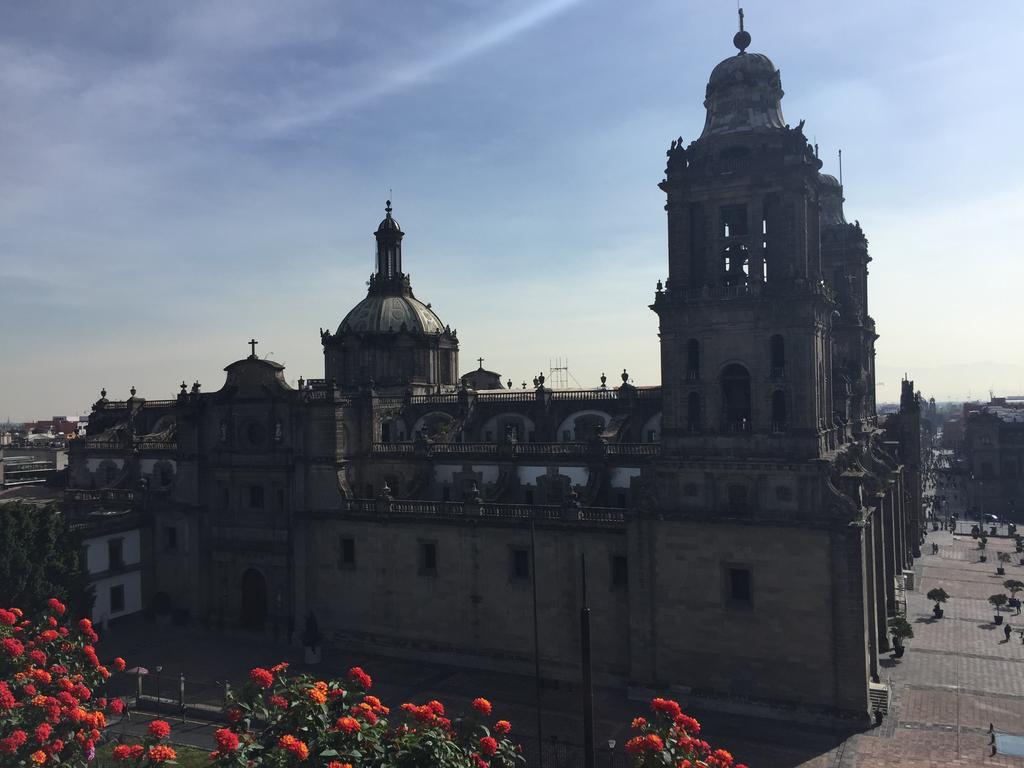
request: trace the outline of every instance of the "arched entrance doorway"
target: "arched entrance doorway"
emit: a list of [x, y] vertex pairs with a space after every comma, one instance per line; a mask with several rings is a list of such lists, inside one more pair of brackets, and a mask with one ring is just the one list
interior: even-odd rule
[[250, 568], [242, 576], [242, 601], [241, 622], [243, 627], [250, 629], [259, 629], [264, 626], [267, 615], [267, 586], [265, 578], [258, 570]]

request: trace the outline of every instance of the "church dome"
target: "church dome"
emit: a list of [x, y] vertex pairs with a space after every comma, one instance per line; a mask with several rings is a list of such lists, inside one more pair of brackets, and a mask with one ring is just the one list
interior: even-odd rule
[[720, 62], [711, 73], [706, 91], [705, 106], [707, 111], [706, 122], [701, 137], [773, 129], [782, 129], [786, 127], [781, 108], [782, 89], [780, 75], [771, 60], [763, 54], [745, 52], [750, 43], [750, 35], [742, 27], [741, 13], [741, 29], [733, 39], [739, 53]]
[[820, 221], [823, 226], [847, 224], [843, 209], [843, 190], [841, 184], [835, 176], [828, 174], [819, 174], [819, 180], [821, 184], [820, 211]]
[[386, 295], [371, 293], [352, 309], [342, 321], [337, 331], [339, 335], [348, 332], [361, 334], [370, 333], [384, 333], [404, 331], [425, 334], [432, 334], [444, 332], [444, 325], [431, 308], [410, 295]]

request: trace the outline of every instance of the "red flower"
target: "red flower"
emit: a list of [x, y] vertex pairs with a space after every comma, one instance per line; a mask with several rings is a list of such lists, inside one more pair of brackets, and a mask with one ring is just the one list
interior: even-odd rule
[[497, 740], [490, 736], [485, 736], [479, 740], [480, 751], [487, 756], [493, 756], [498, 751], [498, 744]]
[[265, 689], [272, 687], [274, 681], [273, 674], [266, 669], [257, 667], [252, 669], [249, 674], [250, 679], [259, 687]]
[[42, 743], [47, 741], [52, 734], [52, 727], [47, 723], [42, 723], [35, 728], [34, 735], [37, 742]]
[[0, 680], [0, 710], [12, 709], [16, 703], [15, 697], [10, 690], [6, 682]]
[[5, 609], [0, 609], [0, 624], [10, 626], [16, 625], [17, 618], [14, 613]]
[[511, 730], [511, 725], [509, 721], [505, 720], [499, 720], [494, 725], [492, 730], [496, 733], [503, 736], [509, 734]]
[[442, 716], [445, 714], [445, 710], [444, 706], [440, 701], [436, 700], [431, 700], [426, 705], [435, 715]]
[[361, 730], [361, 726], [358, 720], [350, 716], [343, 716], [336, 721], [336, 728], [345, 734], [350, 735]]
[[24, 645], [19, 640], [12, 638], [5, 638], [0, 645], [5, 653], [12, 658], [16, 658], [20, 656], [24, 653]]
[[701, 729], [700, 723], [695, 719], [685, 714], [681, 714], [675, 717], [674, 722], [675, 726], [689, 735], [695, 736], [699, 734]]
[[276, 694], [269, 697], [268, 702], [273, 706], [280, 709], [286, 709], [288, 706], [288, 701], [282, 696]]
[[39, 638], [42, 641], [47, 642], [51, 642], [57, 639], [59, 633], [51, 628], [40, 633]]
[[219, 751], [223, 754], [231, 752], [237, 749], [239, 745], [239, 737], [232, 731], [222, 727], [215, 732], [215, 738]]
[[92, 632], [92, 623], [90, 619], [86, 618], [79, 619], [78, 625], [79, 629], [84, 633]]
[[58, 615], [62, 615], [65, 613], [66, 609], [65, 605], [55, 598], [50, 598], [47, 602], [47, 606]]
[[124, 659], [120, 657], [117, 657], [113, 660], [112, 665], [116, 671], [120, 672], [124, 671], [126, 667], [126, 663]]
[[342, 763], [338, 761], [330, 761], [327, 768], [353, 768], [352, 763]]
[[646, 718], [639, 716], [634, 718], [631, 724], [632, 728], [639, 730], [643, 728], [648, 724]]
[[145, 748], [141, 745], [133, 745], [119, 744], [113, 748], [113, 757], [117, 760], [123, 761], [130, 759], [139, 759], [145, 753]]
[[271, 667], [271, 672], [275, 674], [283, 674], [287, 670], [289, 666], [289, 662], [281, 662]]
[[681, 709], [679, 705], [676, 701], [662, 698], [654, 698], [651, 703], [651, 707], [652, 711], [662, 713], [673, 719], [681, 714]]
[[232, 708], [227, 711], [226, 715], [229, 722], [233, 724], [238, 723], [242, 718], [242, 712], [236, 708]]
[[356, 666], [351, 668], [348, 672], [348, 678], [351, 682], [360, 686], [365, 690], [369, 690], [372, 686], [372, 678], [360, 667]]
[[167, 722], [162, 720], [154, 720], [149, 723], [148, 730], [149, 734], [159, 739], [164, 739], [171, 733], [171, 727]]
[[476, 698], [472, 703], [473, 709], [485, 716], [489, 716], [492, 711], [492, 705], [487, 699], [481, 698]]
[[41, 750], [37, 750], [31, 754], [31, 760], [35, 763], [39, 765], [45, 763], [46, 759], [46, 753]]

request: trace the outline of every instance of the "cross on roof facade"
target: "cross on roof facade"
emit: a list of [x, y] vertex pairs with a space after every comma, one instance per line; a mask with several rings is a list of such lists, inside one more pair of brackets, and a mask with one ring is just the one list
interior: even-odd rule
[[251, 353], [250, 357], [254, 358], [256, 357], [255, 348], [259, 342], [253, 338], [248, 342], [251, 347]]
[[484, 368], [483, 367], [484, 358], [480, 357], [478, 358], [477, 358], [479, 365], [480, 369]]

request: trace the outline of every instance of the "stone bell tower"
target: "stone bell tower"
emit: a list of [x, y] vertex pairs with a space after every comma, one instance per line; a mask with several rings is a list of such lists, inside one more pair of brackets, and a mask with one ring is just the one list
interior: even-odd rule
[[831, 290], [823, 282], [819, 228], [820, 162], [803, 134], [803, 123], [792, 129], [782, 117], [780, 73], [766, 55], [746, 52], [752, 38], [741, 25], [733, 41], [739, 52], [715, 66], [705, 91], [706, 122], [701, 136], [686, 147], [682, 139], [672, 142], [661, 188], [667, 195], [669, 270], [667, 283], [659, 286], [652, 308], [660, 317], [664, 404], [662, 442], [665, 457], [711, 456], [813, 458], [834, 448], [830, 340], [834, 306]]

